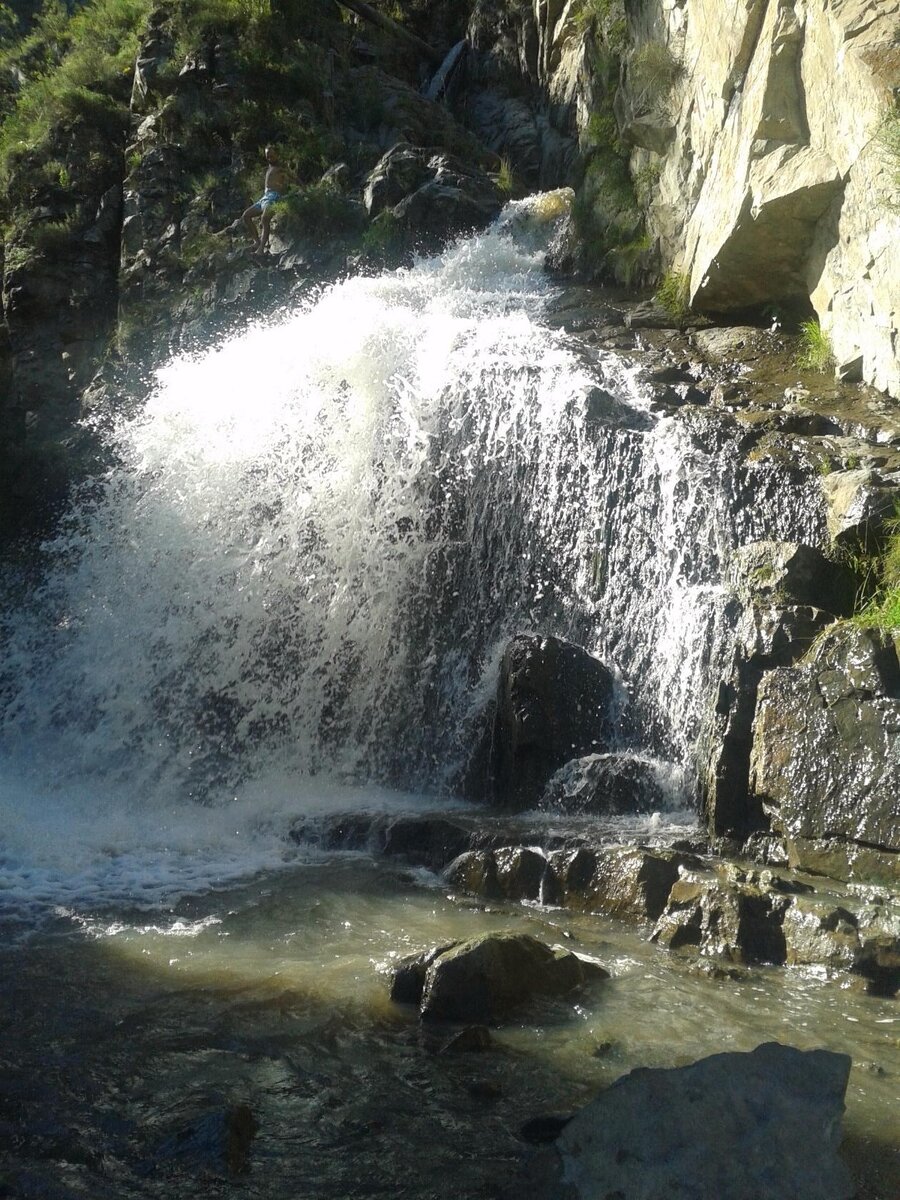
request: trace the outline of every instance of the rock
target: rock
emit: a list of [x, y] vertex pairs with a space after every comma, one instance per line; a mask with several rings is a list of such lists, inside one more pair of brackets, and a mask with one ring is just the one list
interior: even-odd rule
[[830, 968], [849, 968], [857, 962], [860, 952], [858, 921], [855, 915], [839, 904], [816, 898], [797, 897], [785, 913], [783, 926], [786, 948], [786, 961], [788, 965], [824, 965]]
[[419, 1005], [421, 1001], [428, 969], [438, 956], [455, 946], [457, 942], [450, 942], [404, 958], [392, 969], [390, 997], [393, 1002], [398, 1003]]
[[445, 877], [450, 885], [470, 894], [490, 899], [499, 899], [502, 895], [497, 876], [496, 864], [493, 852], [489, 850], [478, 850], [464, 853], [452, 862], [445, 871]]
[[827, 558], [814, 547], [797, 543], [761, 541], [744, 545], [735, 552], [730, 569], [730, 581], [737, 594], [744, 600], [782, 606], [806, 606], [830, 612], [836, 615], [850, 615], [855, 600], [856, 580], [848, 568]]
[[529, 1168], [530, 1200], [588, 1200], [639, 1197], [643, 1200], [669, 1200], [682, 1196], [697, 1200], [848, 1200], [855, 1193], [848, 1171], [838, 1156], [845, 1091], [851, 1064], [849, 1056], [818, 1050], [802, 1051], [770, 1042], [749, 1053], [719, 1053], [682, 1068], [638, 1069], [623, 1077], [567, 1121], [553, 1144]]
[[491, 769], [495, 799], [506, 807], [527, 808], [537, 804], [550, 777], [569, 759], [605, 749], [605, 740], [609, 735], [613, 680], [607, 668], [577, 645], [552, 637], [519, 634], [508, 643], [501, 664], [494, 725], [491, 734]]
[[881, 529], [885, 517], [891, 513], [900, 496], [900, 489], [887, 483], [879, 472], [869, 469], [835, 471], [822, 478], [821, 485], [827, 508], [827, 522], [829, 535], [836, 544], [866, 544], [872, 535]]
[[501, 211], [502, 199], [496, 184], [483, 172], [447, 154], [436, 155], [429, 150], [402, 143], [391, 147], [368, 176], [364, 191], [364, 204], [371, 217], [389, 210], [402, 227], [418, 237], [447, 238], [473, 231], [486, 225]]
[[801, 664], [768, 672], [760, 682], [750, 767], [750, 787], [771, 821], [773, 829], [786, 840], [791, 865], [826, 871], [844, 880], [861, 874], [855, 855], [871, 849], [886, 857], [885, 879], [900, 880], [900, 670], [895, 643], [888, 633], [842, 623], [827, 632]]
[[552, 949], [528, 934], [488, 934], [460, 944], [438, 955], [428, 968], [421, 1004], [422, 1018], [428, 1020], [491, 1022], [501, 1020], [520, 1005], [537, 996], [561, 996], [573, 991], [592, 978], [608, 977], [606, 972], [562, 949]]
[[555, 773], [547, 784], [540, 802], [541, 807], [565, 812], [601, 814], [646, 813], [665, 808], [667, 799], [656, 762], [626, 753], [609, 753], [600, 755], [590, 755], [572, 760]]
[[560, 886], [563, 903], [567, 906], [589, 911], [601, 911], [634, 920], [655, 920], [664, 909], [671, 889], [679, 876], [679, 866], [692, 861], [692, 857], [665, 850], [652, 851], [637, 847], [583, 847], [551, 853], [550, 859]]
[[547, 858], [537, 850], [520, 847], [497, 848], [493, 853], [496, 883], [502, 896], [511, 899], [539, 901], [543, 903], [555, 903], [558, 898], [558, 886]]
[[188, 1123], [179, 1127], [159, 1145], [147, 1168], [154, 1170], [164, 1169], [171, 1164], [188, 1165], [194, 1170], [200, 1169], [235, 1176], [246, 1174], [249, 1169], [250, 1148], [259, 1128], [257, 1119], [247, 1104], [236, 1104], [223, 1109], [216, 1109], [199, 1114]]
[[790, 900], [773, 889], [756, 874], [732, 871], [722, 868], [713, 877], [692, 872], [684, 872], [671, 889], [666, 906], [654, 928], [650, 939], [674, 951], [686, 946], [697, 947], [702, 953], [738, 963], [751, 962], [784, 963], [786, 955], [782, 921]]
[[[759, 799], [751, 796], [749, 788], [750, 758], [759, 684], [766, 670], [793, 664], [807, 652], [817, 635], [834, 620], [829, 612], [808, 606], [773, 607], [774, 595], [825, 589], [818, 581], [818, 564], [813, 572], [793, 571], [791, 564], [796, 556], [802, 562], [805, 555], [793, 555], [784, 544], [757, 543], [744, 549], [749, 572], [741, 574], [741, 587], [750, 600], [736, 618], [737, 628], [734, 651], [726, 674], [720, 679], [714, 705], [701, 738], [700, 773], [704, 810], [710, 835], [714, 839], [728, 838], [742, 841], [765, 830], [768, 822]], [[775, 554], [756, 549], [773, 545], [779, 548]]]
[[480, 1025], [471, 1025], [452, 1035], [440, 1045], [437, 1051], [439, 1055], [467, 1053], [481, 1053], [491, 1048], [493, 1042], [490, 1032], [486, 1026]]

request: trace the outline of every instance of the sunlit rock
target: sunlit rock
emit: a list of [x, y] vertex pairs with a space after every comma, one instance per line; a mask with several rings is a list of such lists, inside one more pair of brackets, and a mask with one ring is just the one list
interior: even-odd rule
[[889, 880], [900, 879], [900, 665], [893, 639], [883, 632], [841, 623], [825, 635], [802, 664], [770, 671], [760, 683], [750, 768], [750, 785], [776, 830], [785, 838], [792, 864], [846, 879], [859, 874], [854, 852], [876, 850], [884, 857], [879, 873]]
[[563, 996], [584, 985], [589, 979], [609, 977], [603, 969], [565, 950], [552, 948], [526, 934], [491, 934], [460, 944], [437, 956], [427, 970], [422, 996], [421, 1011], [423, 1018], [430, 1020], [471, 1021], [494, 1021], [502, 1019], [524, 1003], [536, 997]]
[[750, 1053], [723, 1053], [674, 1069], [637, 1069], [619, 1080], [566, 1122], [552, 1148], [543, 1151], [529, 1169], [531, 1200], [594, 1200], [598, 1197], [639, 1197], [643, 1200], [672, 1200], [676, 1195], [708, 1200], [847, 1200], [855, 1193], [849, 1174], [838, 1155], [844, 1099], [851, 1063], [849, 1056], [821, 1050], [803, 1051], [769, 1042]]

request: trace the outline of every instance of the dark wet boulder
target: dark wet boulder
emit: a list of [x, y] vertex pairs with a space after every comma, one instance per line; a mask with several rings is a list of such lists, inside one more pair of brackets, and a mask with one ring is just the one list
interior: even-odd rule
[[521, 809], [536, 806], [553, 774], [572, 758], [605, 751], [611, 730], [610, 712], [614, 685], [610, 671], [584, 649], [560, 638], [519, 634], [506, 646], [501, 665], [493, 720], [486, 732], [488, 752], [477, 746], [472, 757], [485, 759], [487, 778], [480, 781], [481, 793], [507, 807]]
[[457, 942], [449, 942], [403, 958], [392, 970], [390, 997], [396, 1003], [420, 1005], [428, 969], [438, 956], [455, 946]]
[[173, 1130], [158, 1146], [151, 1160], [144, 1164], [145, 1171], [163, 1174], [187, 1168], [211, 1175], [241, 1176], [249, 1172], [251, 1146], [260, 1125], [248, 1104], [237, 1104], [222, 1108], [214, 1108], [197, 1114]]
[[770, 1042], [749, 1053], [719, 1053], [682, 1068], [638, 1069], [623, 1077], [568, 1120], [551, 1146], [540, 1151], [528, 1166], [530, 1200], [595, 1200], [596, 1196], [666, 1200], [684, 1196], [702, 1200], [850, 1200], [855, 1191], [848, 1172], [838, 1155], [844, 1099], [851, 1063], [850, 1057], [821, 1050], [802, 1051]]
[[801, 664], [768, 672], [760, 683], [750, 768], [750, 786], [771, 821], [773, 829], [785, 839], [791, 864], [843, 879], [876, 875], [891, 883], [900, 879], [900, 663], [891, 634], [842, 623], [827, 632]]
[[671, 890], [651, 936], [652, 940], [673, 950], [694, 946], [703, 953], [732, 962], [754, 962], [784, 964], [786, 957], [785, 939], [782, 924], [792, 898], [772, 881], [771, 873], [742, 870], [730, 864], [721, 864], [714, 873], [695, 871], [683, 871]]
[[632, 920], [655, 920], [666, 906], [670, 891], [678, 879], [680, 866], [693, 864], [693, 855], [663, 849], [655, 850], [629, 846], [581, 847], [556, 851], [549, 856], [559, 885], [562, 901], [566, 906], [587, 911], [603, 912]]
[[[768, 822], [758, 799], [750, 795], [748, 782], [758, 688], [765, 672], [781, 666], [791, 666], [806, 654], [817, 636], [834, 619], [829, 612], [807, 605], [776, 606], [771, 593], [752, 599], [742, 609], [736, 598], [732, 603], [737, 629], [733, 654], [718, 683], [713, 710], [709, 713], [701, 740], [700, 777], [704, 809], [711, 838], [742, 842], [768, 828]], [[761, 586], [775, 586], [780, 573], [774, 570], [761, 581]], [[763, 571], [757, 559], [752, 559], [758, 569]], [[750, 588], [746, 578], [740, 586]]]
[[527, 934], [489, 934], [460, 944], [437, 956], [427, 970], [421, 1005], [423, 1019], [470, 1022], [490, 1022], [504, 1019], [509, 1013], [533, 998], [563, 996], [584, 985], [589, 979], [608, 977], [602, 969], [563, 949], [552, 948]]
[[648, 813], [665, 807], [666, 796], [658, 764], [651, 760], [620, 752], [590, 755], [571, 760], [552, 776], [541, 799], [541, 807], [568, 813], [610, 814]]
[[432, 239], [458, 236], [484, 227], [500, 213], [504, 199], [493, 180], [484, 172], [448, 154], [438, 154], [422, 147], [401, 143], [391, 148], [374, 167], [365, 184], [363, 201], [371, 218], [389, 211], [400, 228], [419, 238]]

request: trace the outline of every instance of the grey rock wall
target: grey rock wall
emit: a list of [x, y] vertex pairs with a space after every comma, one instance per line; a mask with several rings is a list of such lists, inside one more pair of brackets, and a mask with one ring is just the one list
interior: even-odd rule
[[649, 207], [649, 228], [659, 242], [663, 260], [689, 276], [691, 299], [698, 308], [725, 313], [752, 304], [779, 306], [808, 296], [833, 347], [839, 369], [897, 397], [900, 393], [900, 218], [892, 166], [877, 136], [900, 80], [900, 50], [895, 39], [900, 11], [898, 0], [747, 0], [744, 4], [722, 5], [716, 0], [632, 0], [627, 6], [632, 44], [630, 89], [635, 92], [635, 63], [649, 44], [668, 53], [678, 69], [672, 89], [656, 100], [656, 123], [670, 129], [665, 147], [643, 138], [632, 154], [632, 169], [657, 171], [659, 180]]

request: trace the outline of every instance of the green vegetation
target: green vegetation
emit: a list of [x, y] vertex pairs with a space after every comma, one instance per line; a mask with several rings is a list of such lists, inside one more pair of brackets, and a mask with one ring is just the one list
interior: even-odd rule
[[275, 227], [280, 235], [305, 238], [316, 242], [347, 238], [361, 231], [366, 221], [365, 211], [359, 203], [345, 194], [330, 181], [326, 180], [295, 189], [275, 205], [276, 220]]
[[613, 248], [608, 252], [613, 264], [615, 277], [626, 287], [633, 287], [639, 282], [640, 276], [653, 245], [652, 240], [648, 234], [643, 233], [630, 242]]
[[885, 524], [885, 537], [879, 553], [870, 559], [870, 575], [874, 577], [874, 588], [865, 589], [873, 593], [860, 611], [853, 619], [858, 624], [869, 627], [873, 626], [893, 630], [900, 630], [900, 507]]
[[818, 320], [811, 320], [800, 323], [800, 347], [797, 360], [798, 366], [802, 369], [824, 372], [833, 365], [834, 359], [831, 343], [826, 333], [822, 330]]
[[510, 161], [507, 157], [501, 157], [500, 164], [495, 179], [498, 189], [507, 196], [511, 196], [515, 189], [516, 185], [515, 178]]
[[639, 107], [650, 108], [659, 107], [668, 96], [677, 80], [683, 72], [682, 66], [665, 45], [658, 42], [648, 42], [638, 48], [632, 57], [629, 67], [630, 80], [635, 102]]
[[661, 164], [658, 160], [646, 164], [634, 173], [633, 181], [636, 197], [642, 209], [646, 209], [649, 205], [659, 182], [661, 171]]
[[673, 317], [680, 320], [690, 311], [690, 279], [686, 273], [670, 270], [665, 275], [655, 295], [656, 301]]
[[47, 0], [31, 33], [0, 51], [0, 75], [19, 70], [27, 80], [11, 98], [6, 98], [7, 115], [0, 130], [0, 179], [7, 184], [16, 164], [24, 155], [38, 153], [47, 147], [56, 129], [83, 122], [109, 137], [121, 136], [127, 124], [127, 103], [139, 34], [151, 5], [151, 0], [96, 0], [70, 15], [60, 0]]

